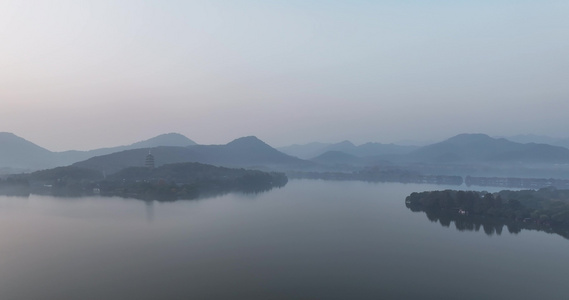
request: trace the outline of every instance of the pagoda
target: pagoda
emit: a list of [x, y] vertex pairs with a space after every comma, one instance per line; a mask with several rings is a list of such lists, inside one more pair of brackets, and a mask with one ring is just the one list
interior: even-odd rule
[[153, 154], [152, 156], [150, 149], [149, 152], [147, 156], [146, 157], [145, 162], [145, 166], [150, 169], [156, 168], [155, 167], [155, 160]]

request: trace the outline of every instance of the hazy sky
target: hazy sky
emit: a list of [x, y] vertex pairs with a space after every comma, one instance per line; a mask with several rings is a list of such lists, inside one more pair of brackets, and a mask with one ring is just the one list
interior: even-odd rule
[[523, 133], [568, 136], [569, 120], [569, 1], [478, 0], [466, 1], [413, 1], [233, 0], [223, 1], [115, 0], [23, 1], [2, 0], [0, 6], [0, 131], [12, 132], [51, 150], [86, 149], [130, 143], [168, 132], [179, 132], [202, 144], [221, 144], [242, 136], [255, 135], [274, 146], [314, 141], [335, 142], [348, 139], [354, 142], [395, 142], [401, 140], [440, 140], [463, 132], [481, 132], [493, 135], [511, 135]]

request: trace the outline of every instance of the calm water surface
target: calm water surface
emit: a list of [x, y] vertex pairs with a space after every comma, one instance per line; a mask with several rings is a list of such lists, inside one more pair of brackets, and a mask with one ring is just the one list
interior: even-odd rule
[[516, 299], [568, 299], [569, 291], [566, 277], [569, 273], [569, 241], [557, 235], [533, 231], [487, 235], [482, 231], [457, 231], [454, 224], [447, 228], [428, 220], [424, 213], [413, 213], [404, 206], [404, 198], [412, 192], [448, 188], [439, 186], [407, 184], [292, 180], [286, 187], [255, 195], [232, 194], [203, 200], [168, 203], [147, 202], [131, 199], [93, 197], [65, 199], [42, 196], [24, 198], [0, 197], [0, 299]]

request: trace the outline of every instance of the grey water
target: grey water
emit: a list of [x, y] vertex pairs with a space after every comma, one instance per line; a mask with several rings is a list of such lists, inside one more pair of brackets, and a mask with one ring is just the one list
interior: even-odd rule
[[432, 185], [301, 180], [291, 180], [286, 187], [255, 195], [231, 194], [207, 199], [166, 203], [104, 197], [60, 198], [33, 195], [28, 198], [0, 197], [0, 299], [516, 299], [567, 299], [569, 288], [566, 277], [569, 273], [569, 241], [558, 235], [525, 230], [513, 235], [506, 230], [489, 235], [483, 231], [462, 231], [429, 221], [424, 213], [414, 213], [405, 207], [404, 198], [412, 192], [450, 188]]

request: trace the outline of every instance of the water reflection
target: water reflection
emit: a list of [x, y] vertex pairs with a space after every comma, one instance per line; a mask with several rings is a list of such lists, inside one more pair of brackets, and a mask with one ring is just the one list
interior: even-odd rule
[[478, 231], [482, 230], [487, 236], [501, 235], [505, 228], [509, 234], [517, 234], [524, 230], [533, 230], [540, 231], [552, 234], [557, 234], [569, 240], [569, 228], [562, 226], [553, 227], [528, 221], [502, 218], [497, 218], [474, 215], [463, 214], [457, 209], [428, 209], [406, 202], [405, 206], [413, 212], [424, 212], [430, 222], [438, 223], [444, 227], [450, 228], [453, 222], [456, 230], [463, 232], [466, 231]]
[[[0, 197], [0, 299], [325, 299], [443, 299], [456, 295], [462, 299], [497, 299], [520, 298], [565, 299], [569, 291], [564, 279], [567, 269], [563, 262], [569, 260], [568, 242], [555, 236], [521, 234], [516, 239], [488, 238], [483, 234], [462, 234], [463, 239], [457, 239], [455, 230], [439, 230], [439, 225], [421, 226], [429, 222], [421, 215], [413, 214], [399, 202], [413, 191], [441, 188], [434, 185], [374, 184], [362, 182], [332, 182], [305, 180], [293, 181], [284, 188], [256, 195], [236, 193], [200, 201], [157, 202], [105, 197], [60, 198], [31, 195], [29, 199]], [[467, 230], [478, 227], [467, 222], [458, 223]], [[453, 218], [443, 218], [443, 223], [452, 226]], [[439, 223], [440, 217], [430, 214], [430, 218]], [[507, 227], [501, 226], [502, 234], [507, 236]], [[480, 231], [490, 228], [478, 225]]]
[[152, 222], [154, 219], [154, 201], [145, 201], [146, 219], [149, 222], [147, 223], [152, 223]]

